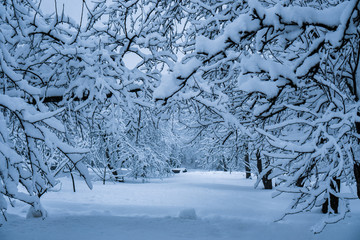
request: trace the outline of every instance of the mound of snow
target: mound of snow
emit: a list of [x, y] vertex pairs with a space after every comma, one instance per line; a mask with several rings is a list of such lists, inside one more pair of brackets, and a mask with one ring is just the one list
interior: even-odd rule
[[193, 220], [197, 219], [197, 216], [194, 208], [188, 208], [190, 209], [185, 209], [181, 211], [180, 210], [179, 217], [179, 218], [184, 219], [189, 219]]
[[45, 217], [47, 216], [47, 212], [45, 210], [41, 211], [42, 210], [37, 210], [32, 206], [31, 206], [28, 211], [26, 217], [27, 219], [34, 218], [40, 218]]

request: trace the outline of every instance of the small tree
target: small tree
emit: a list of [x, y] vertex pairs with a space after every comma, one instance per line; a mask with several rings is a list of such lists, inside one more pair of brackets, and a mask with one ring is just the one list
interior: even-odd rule
[[[56, 50], [60, 43], [64, 43], [67, 33], [63, 33], [58, 27], [59, 22], [55, 21], [43, 15], [34, 1], [12, 0], [14, 1], [3, 1], [0, 7], [0, 73], [1, 81], [0, 85], [2, 92], [0, 96], [0, 189], [0, 209], [3, 214], [0, 223], [6, 218], [7, 202], [4, 198], [9, 198], [11, 203], [15, 199], [26, 203], [32, 206], [28, 216], [46, 217], [46, 212], [40, 204], [40, 199], [49, 189], [57, 184], [46, 152], [51, 152], [61, 157], [59, 170], [67, 165], [71, 165], [85, 180], [91, 189], [91, 184], [86, 167], [81, 161], [86, 150], [73, 147], [66, 137], [66, 130], [61, 120], [61, 116], [66, 109], [55, 105], [47, 104], [47, 96], [48, 90], [57, 80], [49, 76], [57, 72], [50, 67], [57, 61], [61, 62], [62, 55], [57, 53]], [[19, 184], [26, 190], [18, 191]]]

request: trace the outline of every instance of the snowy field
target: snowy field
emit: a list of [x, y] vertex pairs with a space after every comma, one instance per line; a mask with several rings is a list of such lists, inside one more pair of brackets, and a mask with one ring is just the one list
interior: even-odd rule
[[145, 184], [129, 180], [124, 183], [115, 183], [108, 182], [105, 186], [100, 182], [94, 182], [94, 189], [90, 191], [82, 181], [76, 181], [77, 193], [72, 192], [71, 179], [63, 178], [61, 192], [50, 192], [41, 200], [49, 215], [45, 220], [39, 219], [25, 219], [28, 207], [17, 202], [17, 208], [9, 209], [9, 221], [0, 230], [0, 240], [63, 240], [124, 239], [128, 240], [143, 239], [149, 240], [194, 239], [210, 239], [270, 240], [274, 239], [299, 240], [313, 239], [360, 240], [360, 201], [352, 201], [352, 212], [346, 220], [334, 225], [327, 226], [322, 234], [314, 235], [309, 230], [314, 225], [323, 217], [319, 209], [313, 212], [289, 217], [283, 221], [275, 223], [274, 221], [288, 205], [290, 195], [271, 199], [272, 191], [253, 188], [254, 180], [245, 180], [243, 173], [205, 172], [192, 171], [161, 180], [151, 180]]

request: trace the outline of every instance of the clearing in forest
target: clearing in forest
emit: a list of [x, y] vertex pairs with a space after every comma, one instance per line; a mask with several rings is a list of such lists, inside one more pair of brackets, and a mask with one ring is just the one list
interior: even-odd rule
[[276, 218], [280, 216], [289, 203], [291, 195], [270, 198], [273, 190], [254, 189], [254, 180], [245, 179], [245, 175], [241, 173], [191, 171], [160, 180], [152, 179], [145, 183], [128, 179], [123, 183], [117, 183], [107, 182], [105, 186], [100, 182], [94, 182], [94, 190], [89, 190], [83, 181], [76, 181], [77, 192], [73, 194], [71, 179], [63, 177], [61, 191], [57, 192], [50, 192], [41, 200], [49, 215], [45, 220], [37, 219], [25, 219], [28, 206], [16, 201], [16, 208], [9, 210], [9, 221], [0, 228], [0, 240], [67, 240], [124, 239], [128, 240], [143, 239], [149, 240], [194, 239], [239, 239], [243, 240], [288, 239], [297, 240], [324, 239], [329, 240], [334, 239], [358, 240], [360, 235], [360, 201], [353, 201], [351, 205], [352, 211], [346, 220], [334, 225], [328, 225], [321, 234], [313, 235], [309, 229], [323, 217], [318, 208], [311, 212], [288, 217], [284, 221], [274, 222]]

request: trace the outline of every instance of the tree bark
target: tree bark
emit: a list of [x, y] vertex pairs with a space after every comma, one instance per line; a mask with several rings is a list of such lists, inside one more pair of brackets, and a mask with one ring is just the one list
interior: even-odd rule
[[106, 167], [105, 165], [104, 170], [103, 181], [103, 185], [105, 185], [106, 179]]
[[[355, 160], [354, 167], [354, 174], [356, 182], [357, 188], [357, 195], [360, 200], [360, 162], [356, 162]], [[359, 135], [360, 133], [360, 122], [355, 122], [356, 130]], [[360, 112], [358, 112], [357, 115], [360, 116]]]
[[[105, 153], [105, 155], [107, 159], [107, 166], [111, 172], [114, 177], [115, 177], [115, 181], [122, 182], [122, 180], [123, 179], [119, 178], [117, 170], [110, 164], [111, 160], [109, 150], [109, 148], [106, 148]], [[106, 172], [106, 167], [105, 170]], [[104, 180], [105, 182], [105, 177]]]
[[252, 178], [251, 177], [251, 171], [250, 166], [249, 155], [246, 151], [244, 162], [245, 160], [245, 165], [246, 179]]
[[269, 175], [270, 175], [272, 171], [271, 170], [269, 171], [264, 175], [262, 179], [263, 183], [265, 189], [272, 189], [272, 179], [269, 179]]
[[115, 181], [117, 181], [122, 182], [119, 177], [118, 172], [118, 171], [113, 168], [110, 164], [109, 162], [107, 166], [111, 172], [114, 176], [115, 177]]
[[[268, 178], [271, 173], [271, 170], [269, 171], [262, 177], [262, 181], [265, 189], [272, 189], [272, 179], [270, 179]], [[260, 155], [260, 151], [257, 151], [256, 155], [257, 161], [257, 166], [259, 173], [260, 174], [261, 174], [263, 170], [262, 167], [262, 161]]]
[[304, 182], [305, 178], [306, 177], [302, 176], [298, 178], [295, 185], [298, 187], [303, 187], [304, 186]]
[[354, 174], [357, 185], [357, 195], [360, 200], [360, 163], [356, 163], [355, 161], [354, 168]]
[[[330, 193], [330, 206], [333, 211], [337, 214], [338, 212], [339, 198], [336, 196]], [[330, 184], [331, 189], [332, 189], [336, 192], [340, 192], [340, 179], [338, 179], [335, 177], [332, 179], [335, 181], [336, 185], [336, 187], [333, 182], [333, 180]], [[329, 199], [326, 199], [325, 203], [322, 206], [322, 212], [324, 213], [328, 213], [329, 209], [328, 210], [329, 203]]]
[[72, 180], [73, 192], [76, 192], [75, 182], [74, 177], [70, 169], [70, 175]]
[[245, 155], [244, 162], [246, 175], [246, 179], [252, 178], [251, 177], [251, 173], [250, 162], [248, 150], [248, 146], [246, 146], [245, 149]]

